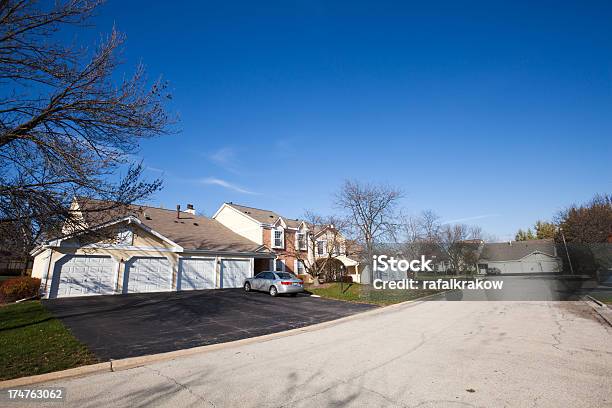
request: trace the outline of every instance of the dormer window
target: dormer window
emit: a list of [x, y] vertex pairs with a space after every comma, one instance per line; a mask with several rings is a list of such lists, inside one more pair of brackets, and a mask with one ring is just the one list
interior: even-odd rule
[[273, 236], [272, 243], [272, 247], [275, 248], [284, 248], [284, 230], [280, 229], [276, 229], [272, 231]]

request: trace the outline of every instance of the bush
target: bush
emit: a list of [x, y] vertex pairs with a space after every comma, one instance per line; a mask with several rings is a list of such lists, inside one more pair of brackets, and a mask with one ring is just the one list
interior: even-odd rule
[[338, 278], [338, 282], [351, 283], [353, 283], [353, 279], [352, 276], [342, 276], [339, 280]]
[[39, 295], [40, 279], [28, 277], [20, 277], [18, 278], [10, 279], [0, 282], [0, 303], [6, 303]]

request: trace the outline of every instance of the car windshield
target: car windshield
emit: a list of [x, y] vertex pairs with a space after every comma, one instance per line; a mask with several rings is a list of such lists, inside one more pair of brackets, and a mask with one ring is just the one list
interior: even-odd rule
[[294, 279], [295, 277], [295, 276], [289, 273], [276, 273], [277, 276], [281, 279]]

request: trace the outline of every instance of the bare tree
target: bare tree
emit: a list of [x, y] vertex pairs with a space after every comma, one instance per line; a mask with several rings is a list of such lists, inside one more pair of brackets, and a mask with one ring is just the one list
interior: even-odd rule
[[417, 216], [402, 217], [400, 229], [403, 233], [398, 242], [401, 246], [404, 254], [415, 259], [423, 255], [429, 258], [442, 255], [445, 261], [450, 262], [450, 267], [457, 272], [476, 264], [479, 246], [484, 234], [480, 227], [461, 224], [443, 224], [433, 211], [427, 210], [422, 212]]
[[172, 121], [165, 112], [166, 84], [159, 80], [148, 87], [143, 67], [139, 66], [133, 76], [117, 83], [112, 78], [119, 64], [118, 54], [126, 37], [113, 29], [92, 54], [83, 49], [64, 45], [58, 40], [57, 33], [65, 26], [82, 26], [100, 4], [100, 0], [72, 0], [39, 3], [33, 0], [0, 0], [0, 143], [0, 221], [3, 229], [9, 229], [18, 234], [23, 255], [27, 253], [43, 234], [50, 235], [66, 222], [79, 224], [68, 207], [73, 196], [98, 198], [115, 202], [120, 206], [144, 199], [161, 187], [161, 180], [142, 181], [143, 164], [130, 164], [130, 156], [137, 152], [141, 140], [168, 132]]
[[399, 233], [396, 238], [396, 243], [400, 245], [403, 255], [415, 260], [422, 255], [429, 257], [433, 256], [438, 244], [441, 229], [440, 218], [433, 211], [425, 210], [417, 216], [407, 216], [403, 215], [400, 219], [400, 224], [398, 228]]
[[374, 252], [374, 246], [381, 238], [390, 236], [397, 227], [397, 219], [396, 208], [398, 201], [402, 196], [401, 190], [385, 185], [378, 185], [363, 183], [352, 180], [346, 180], [336, 196], [336, 204], [347, 213], [347, 218], [358, 239], [364, 244], [368, 258], [369, 269], [371, 276], [363, 276], [362, 280], [366, 283], [372, 283], [374, 279], [372, 264]]
[[308, 224], [309, 232], [306, 237], [308, 251], [305, 255], [302, 251], [296, 251], [295, 255], [299, 262], [303, 262], [307, 273], [314, 278], [313, 282], [315, 286], [319, 284], [319, 278], [324, 275], [334, 263], [334, 260], [338, 255], [343, 254], [346, 248], [346, 241], [343, 232], [346, 226], [346, 222], [338, 217], [332, 216], [322, 216], [310, 211], [306, 211], [304, 221]]
[[438, 246], [448, 258], [451, 264], [451, 268], [458, 273], [466, 270], [476, 263], [477, 257], [478, 242], [481, 238], [482, 233], [480, 227], [470, 226], [463, 224], [443, 224], [440, 229], [437, 240]]

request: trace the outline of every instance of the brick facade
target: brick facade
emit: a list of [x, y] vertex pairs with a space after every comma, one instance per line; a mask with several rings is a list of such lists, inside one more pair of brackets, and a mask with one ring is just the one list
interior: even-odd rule
[[[284, 232], [285, 236], [284, 238], [285, 248], [272, 248], [272, 229], [268, 228], [263, 228], [262, 232], [263, 234], [263, 244], [276, 253], [278, 259], [284, 260], [285, 266], [285, 271], [297, 274], [295, 270], [295, 262], [298, 257], [296, 251], [296, 231], [285, 229]], [[307, 250], [300, 250], [299, 255], [300, 259], [307, 260]]]

